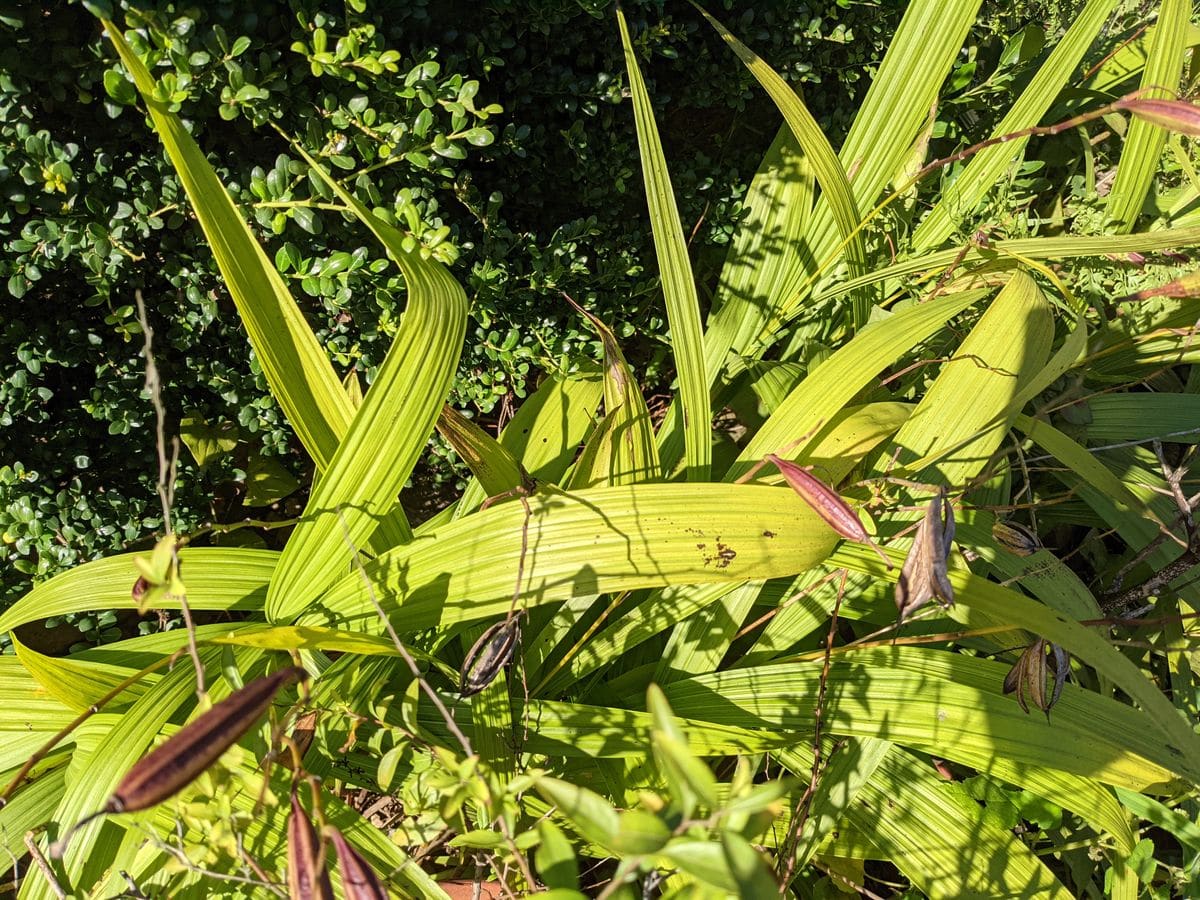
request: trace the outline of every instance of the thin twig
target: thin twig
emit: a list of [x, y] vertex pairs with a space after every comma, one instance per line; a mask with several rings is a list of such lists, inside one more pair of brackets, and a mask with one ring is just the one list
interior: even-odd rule
[[823, 872], [833, 880], [841, 882], [869, 900], [885, 900], [882, 896], [873, 892], [866, 887], [853, 881], [844, 875], [818, 862], [814, 862], [814, 866]]
[[216, 871], [199, 866], [192, 862], [183, 849], [151, 837], [150, 842], [158, 849], [175, 857], [184, 868], [194, 873], [205, 877], [229, 882], [266, 888], [278, 896], [287, 896], [277, 885], [255, 878]]
[[813, 758], [809, 784], [794, 810], [790, 827], [783, 849], [783, 868], [781, 880], [782, 887], [786, 890], [794, 875], [796, 862], [796, 850], [810, 811], [812, 798], [815, 794], [822, 770], [824, 758], [822, 748], [824, 704], [830, 671], [834, 640], [836, 636], [839, 612], [844, 593], [848, 571], [843, 569], [830, 621], [814, 713]]
[[838, 572], [830, 572], [813, 584], [796, 592], [787, 598], [780, 604], [767, 612], [754, 621], [742, 627], [734, 636], [732, 640], [736, 641], [802, 599], [808, 596], [837, 576]]
[[236, 839], [237, 849], [240, 856], [246, 864], [263, 882], [266, 887], [278, 896], [287, 897], [286, 893], [277, 885], [272, 877], [268, 874], [251, 854], [244, 848], [243, 835], [240, 831]]
[[[1131, 605], [1145, 600], [1200, 563], [1200, 534], [1195, 527], [1193, 498], [1185, 497], [1180, 484], [1187, 473], [1186, 465], [1170, 466], [1166, 460], [1160, 440], [1155, 439], [1152, 443], [1170, 493], [1177, 506], [1178, 514], [1172, 526], [1182, 523], [1187, 540], [1181, 540], [1165, 528], [1119, 571], [1108, 594], [1100, 603], [1101, 609], [1107, 612], [1113, 610], [1128, 610]], [[1148, 557], [1152, 551], [1168, 537], [1183, 545], [1185, 551], [1172, 562], [1162, 567], [1143, 583], [1135, 588], [1120, 592], [1124, 577], [1133, 567]], [[1149, 606], [1138, 608], [1137, 613], [1149, 612]]]
[[132, 900], [150, 900], [150, 898], [144, 893], [130, 874], [124, 870], [120, 870], [119, 874], [124, 878], [128, 886], [126, 891], [123, 895], [134, 899]]
[[439, 712], [448, 728], [467, 756], [475, 755], [470, 741], [457, 725], [451, 713], [437, 693], [422, 675], [415, 660], [403, 645], [388, 616], [376, 597], [373, 586], [367, 573], [358, 556], [358, 551], [354, 544], [348, 527], [340, 508], [337, 515], [342, 526], [344, 538], [351, 549], [353, 562], [362, 580], [368, 597], [397, 650], [421, 688], [426, 694]]
[[[165, 431], [166, 410], [162, 400], [162, 386], [152, 350], [154, 332], [149, 323], [142, 294], [139, 289], [135, 294], [139, 322], [144, 334], [145, 383], [156, 417], [156, 447], [159, 471], [157, 483], [157, 491], [162, 505], [164, 529], [168, 537], [173, 535], [171, 512], [174, 498], [175, 478], [180, 446], [178, 438], [172, 438], [172, 451], [168, 461]], [[203, 702], [206, 693], [204, 668], [199, 656], [195, 634], [195, 626], [185, 594], [180, 592], [178, 599], [188, 638], [188, 648], [195, 670], [197, 699]], [[179, 567], [179, 561], [177, 553], [173, 551], [172, 566]]]
[[68, 895], [59, 883], [53, 871], [34, 840], [35, 835], [33, 831], [27, 831], [24, 836], [24, 844], [34, 863], [44, 876], [53, 892], [60, 900], [64, 900]]

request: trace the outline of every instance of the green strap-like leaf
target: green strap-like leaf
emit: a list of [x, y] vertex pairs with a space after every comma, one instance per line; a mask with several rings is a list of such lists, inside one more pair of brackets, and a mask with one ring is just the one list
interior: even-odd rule
[[[751, 578], [793, 574], [825, 560], [837, 536], [811, 508], [787, 489], [744, 485], [649, 484], [566, 493], [540, 489], [529, 499], [528, 548], [519, 606], [534, 606], [583, 595], [676, 584], [735, 584]], [[364, 564], [377, 597], [402, 632], [504, 615], [511, 605], [520, 557], [525, 513], [520, 504], [508, 503], [488, 508]], [[352, 573], [330, 589], [305, 621], [326, 622], [357, 629], [379, 630], [378, 618], [359, 573]]]
[[905, 469], [913, 469], [916, 458], [930, 457], [938, 461], [913, 475], [918, 481], [935, 481], [958, 489], [980, 472], [1007, 433], [1010, 419], [1018, 412], [1009, 408], [1023, 386], [1044, 366], [1053, 336], [1053, 320], [1048, 302], [1032, 278], [1019, 271], [1009, 280], [947, 363], [897, 435], [894, 443], [901, 451], [897, 460]]
[[471, 420], [446, 404], [438, 416], [437, 429], [468, 467], [490, 497], [524, 486], [530, 479], [518, 462], [500, 443]]
[[662, 472], [654, 436], [652, 420], [640, 387], [629, 366], [612, 331], [597, 317], [579, 308], [600, 337], [604, 355], [603, 385], [605, 416], [599, 425], [590, 435], [572, 472], [569, 485], [572, 489], [640, 483], [661, 480]]
[[[1094, 631], [1023, 595], [960, 569], [951, 569], [948, 576], [954, 588], [955, 604], [947, 613], [968, 628], [981, 628], [1012, 624], [1057, 644], [1110, 679], [1146, 712], [1145, 723], [1140, 727], [1160, 731], [1159, 742], [1165, 753], [1162, 764], [1200, 783], [1200, 737], [1193, 733], [1180, 713], [1134, 664]], [[902, 559], [890, 549], [885, 551], [892, 559], [892, 569], [887, 569], [871, 549], [844, 542], [829, 559], [829, 566], [842, 566], [894, 583], [899, 576]], [[967, 659], [959, 654], [941, 654], [956, 659]]]
[[[56, 807], [60, 802], [66, 786], [66, 768], [70, 755], [69, 749], [56, 753], [42, 761], [37, 773], [8, 804], [0, 808], [0, 877], [5, 876], [28, 852], [24, 845], [24, 836], [45, 824], [47, 811]], [[15, 773], [1, 772], [0, 779], [6, 784]]]
[[[1089, 0], [1048, 57], [993, 131], [991, 137], [998, 137], [1037, 125], [1072, 76], [1076, 75], [1080, 61], [1093, 44], [1116, 4], [1116, 0]], [[912, 237], [912, 245], [915, 252], [939, 246], [951, 236], [957, 224], [969, 215], [1004, 176], [1005, 170], [1022, 151], [1028, 138], [1004, 142], [982, 150], [972, 158], [963, 171], [945, 185], [937, 203], [921, 223]]]
[[726, 480], [734, 480], [747, 472], [753, 464], [768, 453], [777, 452], [810, 434], [808, 447], [821, 437], [819, 429], [828, 427], [838, 412], [884, 368], [934, 333], [953, 317], [984, 296], [982, 290], [944, 296], [930, 302], [910, 307], [863, 331], [810, 374], [788, 397], [753, 437], [726, 475]]
[[1157, 439], [1174, 443], [1191, 444], [1200, 443], [1200, 395], [1175, 393], [1104, 394], [1089, 398], [1086, 405], [1091, 417], [1086, 428], [1088, 443], [1099, 444], [1132, 441], [1144, 442]]
[[[870, 284], [891, 280], [906, 281], [915, 275], [943, 271], [957, 261], [960, 268], [975, 270], [986, 262], [989, 270], [1005, 270], [1020, 266], [1019, 258], [1054, 261], [1072, 258], [1100, 257], [1111, 254], [1143, 253], [1166, 249], [1194, 247], [1200, 243], [1200, 227], [1159, 230], [1127, 235], [1041, 237], [991, 242], [987, 248], [971, 245], [959, 260], [962, 248], [953, 248], [922, 254], [875, 269], [860, 278], [837, 282], [817, 292], [816, 300], [832, 298]], [[1118, 328], [1125, 323], [1119, 320], [1109, 323], [1109, 328]]]
[[[104, 609], [133, 609], [137, 607], [131, 592], [139, 573], [133, 561], [135, 553], [117, 555], [78, 566], [38, 585], [0, 616], [0, 633], [7, 632], [29, 622], [66, 614]], [[185, 548], [180, 551], [181, 570], [188, 590], [189, 607], [196, 610], [233, 611], [257, 611], [262, 609], [267, 586], [279, 555], [275, 552], [243, 548], [218, 548]], [[179, 609], [178, 601], [164, 595], [162, 609]]]
[[266, 611], [271, 621], [284, 621], [297, 615], [339, 575], [393, 506], [430, 434], [453, 379], [465, 335], [467, 303], [463, 289], [442, 265], [403, 248], [403, 234], [375, 217], [327, 175], [311, 156], [302, 155], [360, 220], [369, 226], [402, 270], [408, 286], [408, 303], [398, 333], [332, 461], [313, 489], [304, 515], [285, 547], [269, 589]]
[[[704, 336], [706, 369], [710, 391], [720, 383], [731, 347], [745, 348], [761, 333], [773, 310], [791, 294], [790, 282], [796, 270], [810, 271], [815, 267], [802, 236], [813, 205], [815, 186], [812, 170], [786, 123], [782, 126], [752, 179], [743, 202], [747, 214], [737, 228], [718, 282]], [[673, 470], [683, 454], [683, 409], [675, 399], [658, 431], [659, 453], [668, 470]]]
[[[891, 748], [859, 791], [856, 801], [846, 807], [845, 822], [870, 837], [871, 842], [908, 877], [917, 888], [932, 898], [984, 897], [1044, 897], [1071, 900], [1072, 895], [1037, 856], [1011, 832], [998, 827], [986, 818], [983, 808], [968, 795], [960, 783], [941, 781], [927, 763], [898, 748]], [[811, 766], [811, 755], [799, 749], [781, 753], [781, 762], [797, 774], [806, 774]]]
[[[195, 675], [190, 665], [180, 665], [167, 674], [135, 703], [113, 720], [113, 725], [90, 752], [75, 761], [80, 765], [72, 767], [66, 792], [50, 818], [59, 828], [52, 837], [60, 837], [67, 827], [102, 808], [123, 776], [146, 752], [162, 727], [195, 693]], [[121, 843], [122, 830], [102, 819], [87, 824], [72, 837], [61, 863], [70, 880], [65, 886], [72, 893], [83, 894], [99, 879]], [[48, 900], [54, 896], [50, 885], [37, 869], [32, 869], [22, 887], [22, 895], [33, 900]], [[211, 651], [206, 655], [209, 665], [216, 659]]]
[[[1160, 164], [1168, 132], [1135, 116], [1129, 124], [1116, 175], [1108, 198], [1107, 215], [1119, 231], [1131, 231], [1141, 211], [1155, 173]], [[1158, 7], [1158, 20], [1140, 84], [1145, 96], [1160, 99], [1175, 99], [1178, 91], [1186, 36], [1193, 9], [1192, 0], [1162, 0]]]
[[674, 356], [684, 419], [685, 457], [689, 481], [708, 481], [711, 460], [711, 411], [698, 299], [687, 248], [650, 100], [633, 51], [624, 15], [618, 5], [617, 14], [632, 97], [645, 187], [670, 330], [670, 342]]
[[883, 760], [894, 748], [890, 742], [872, 738], [847, 740], [828, 757], [811, 800], [809, 817], [799, 838], [796, 850], [796, 869], [802, 869], [847, 813], [862, 789], [867, 785]]
[[[594, 424], [594, 417], [603, 389], [601, 376], [596, 371], [585, 371], [575, 374], [548, 378], [520, 407], [501, 433], [499, 443], [537, 480], [557, 485], [575, 457], [580, 444]], [[487, 496], [478, 482], [472, 481], [449, 513], [426, 522], [417, 528], [418, 534], [441, 526], [446, 521], [475, 511]]]
[[[1084, 500], [1115, 526], [1122, 538], [1132, 546], [1139, 549], [1151, 541], [1159, 532], [1160, 525], [1151, 509], [1119, 478], [1088, 450], [1057, 429], [1045, 422], [1021, 414], [1014, 421], [1015, 426], [1066, 466], [1081, 481], [1077, 489]], [[1161, 564], [1170, 560], [1160, 554], [1170, 552], [1168, 547], [1159, 548], [1159, 555], [1149, 557]]]
[[[775, 103], [811, 163], [815, 177], [822, 190], [822, 203], [827, 204], [842, 238], [846, 241], [845, 258], [852, 275], [862, 272], [865, 266], [865, 251], [861, 235], [856, 231], [861, 219], [845, 168], [803, 101], [781, 76], [714, 17], [700, 9], [704, 16], [747, 67]], [[865, 322], [865, 308], [856, 318], [859, 323]]]
[[331, 365], [271, 261], [254, 238], [241, 215], [205, 157], [178, 117], [153, 96], [156, 82], [114, 24], [104, 20], [105, 30], [145, 101], [156, 130], [190, 200], [273, 392], [293, 428], [320, 470], [328, 466], [353, 415], [352, 406]]
[[[137, 666], [122, 666], [110, 662], [82, 661], [66, 657], [54, 657], [39, 653], [23, 645], [14, 637], [13, 641], [17, 656], [26, 670], [36, 678], [43, 689], [65, 706], [77, 712], [83, 712], [138, 670]], [[142, 695], [162, 676], [158, 673], [153, 673], [132, 685], [110, 703], [107, 710], [114, 711], [128, 705]]]
[[[1147, 713], [1097, 694], [1067, 685], [1048, 722], [1042, 715], [1029, 715], [1001, 691], [1008, 665], [924, 648], [880, 647], [833, 657], [822, 724], [829, 734], [879, 738], [928, 751], [990, 772], [994, 759], [1002, 756], [1010, 770], [1025, 764], [1058, 769], [1096, 780], [1139, 790], [1189, 768], [1163, 745], [1160, 729]], [[796, 732], [811, 726], [822, 659], [712, 673], [673, 683], [665, 688], [676, 715], [745, 728], [764, 726]]]

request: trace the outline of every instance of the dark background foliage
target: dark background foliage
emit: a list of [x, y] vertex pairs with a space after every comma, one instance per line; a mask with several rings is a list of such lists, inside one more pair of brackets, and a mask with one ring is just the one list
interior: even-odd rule
[[[322, 155], [358, 194], [433, 250], [468, 288], [473, 317], [452, 402], [494, 424], [518, 404], [538, 376], [599, 355], [592, 336], [560, 298], [564, 290], [611, 323], [650, 390], [669, 379], [663, 318], [617, 29], [608, 0], [285, 2], [129, 3], [114, 11], [118, 20], [139, 29], [164, 95], [176, 106], [238, 202], [253, 215], [258, 231], [338, 369], [369, 383], [403, 312], [403, 282], [367, 235], [322, 205], [328, 200], [272, 124]], [[153, 412], [146, 393], [134, 291], [145, 295], [172, 429], [228, 452], [181, 456], [175, 527], [186, 531], [203, 522], [296, 514], [307, 465], [270, 395], [180, 187], [94, 17], [77, 3], [0, 4], [0, 283], [8, 285], [0, 339], [0, 528], [5, 550], [0, 606], [64, 567], [149, 540], [162, 521], [155, 493]], [[778, 123], [777, 113], [689, 4], [625, 3], [654, 102], [704, 300], [740, 215], [739, 199]], [[709, 4], [737, 34], [799, 87], [837, 145], [903, 10], [903, 2], [726, 2]], [[1059, 4], [1003, 4], [985, 14], [958, 76], [969, 83], [978, 58], [997, 54], [1006, 37], [1030, 21], [1053, 31]], [[448, 452], [438, 443], [404, 499], [416, 516], [459, 477]], [[240, 530], [224, 540], [263, 541]]]

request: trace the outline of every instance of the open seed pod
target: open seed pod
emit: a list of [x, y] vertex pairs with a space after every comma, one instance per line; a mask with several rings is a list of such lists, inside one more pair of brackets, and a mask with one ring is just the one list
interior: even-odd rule
[[948, 577], [947, 560], [952, 548], [955, 529], [953, 509], [943, 489], [939, 489], [928, 505], [896, 584], [895, 599], [900, 621], [935, 597], [946, 608], [953, 606], [954, 600], [953, 587]]
[[495, 623], [485, 631], [466, 654], [460, 673], [460, 696], [467, 697], [478, 693], [488, 686], [511, 660], [520, 637], [520, 615]]

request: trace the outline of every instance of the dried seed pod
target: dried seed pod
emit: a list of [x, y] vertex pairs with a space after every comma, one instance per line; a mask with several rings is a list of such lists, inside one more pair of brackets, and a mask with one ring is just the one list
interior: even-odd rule
[[992, 528], [992, 535], [997, 544], [1015, 555], [1022, 557], [1027, 557], [1042, 549], [1042, 545], [1036, 534], [1028, 528], [1016, 522], [1003, 522], [997, 521]]
[[1132, 97], [1126, 97], [1113, 104], [1117, 108], [1125, 110], [1138, 118], [1165, 129], [1182, 134], [1200, 136], [1200, 107], [1186, 101]]
[[371, 867], [355, 849], [349, 844], [337, 829], [330, 827], [326, 831], [335, 846], [342, 878], [343, 892], [347, 900], [387, 900], [388, 893], [378, 876]]
[[482, 634], [467, 653], [460, 671], [460, 696], [465, 697], [479, 693], [491, 683], [511, 660], [520, 637], [520, 615], [495, 623]]
[[895, 600], [900, 621], [935, 597], [943, 607], [950, 608], [954, 602], [953, 587], [948, 577], [947, 562], [955, 532], [953, 509], [942, 488], [932, 498], [919, 525], [911, 548], [903, 566], [895, 590]]
[[837, 491], [814, 476], [802, 466], [773, 454], [767, 454], [764, 459], [774, 464], [792, 489], [813, 508], [824, 521], [839, 535], [847, 539], [870, 546], [883, 560], [887, 567], [891, 569], [891, 561], [872, 540], [858, 516]]
[[318, 839], [317, 833], [299, 801], [294, 788], [291, 794], [291, 809], [287, 823], [288, 843], [287, 867], [289, 896], [295, 900], [332, 900], [333, 892], [324, 857], [324, 847]]
[[162, 802], [187, 786], [254, 725], [265, 712], [277, 692], [285, 686], [308, 677], [304, 669], [289, 667], [255, 680], [212, 707], [136, 763], [126, 774], [110, 797], [103, 811], [113, 813], [143, 810]]
[[[1003, 685], [1004, 695], [1016, 693], [1018, 703], [1025, 712], [1029, 712], [1026, 697], [1049, 718], [1050, 710], [1058, 701], [1069, 670], [1069, 656], [1062, 647], [1039, 638], [1027, 648], [1006, 676]], [[1047, 699], [1045, 692], [1048, 663], [1047, 650], [1049, 650], [1055, 676], [1051, 696]]]
[[776, 466], [791, 488], [807, 502], [835, 532], [847, 539], [870, 544], [870, 538], [857, 515], [837, 492], [798, 464], [781, 458], [774, 454], [769, 454], [764, 458]]

